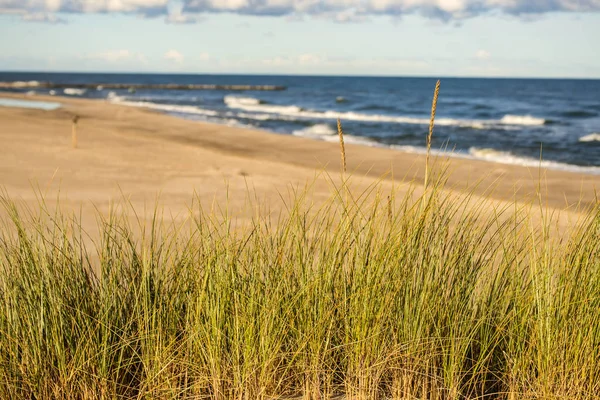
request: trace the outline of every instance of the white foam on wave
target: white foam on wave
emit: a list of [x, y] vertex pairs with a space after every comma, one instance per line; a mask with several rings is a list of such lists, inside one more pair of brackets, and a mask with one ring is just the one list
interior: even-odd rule
[[250, 106], [255, 105], [261, 104], [261, 101], [258, 99], [250, 97], [244, 97], [229, 95], [225, 96], [224, 97], [224, 103], [228, 105], [233, 104], [231, 105], [235, 105], [237, 104]]
[[481, 148], [471, 147], [469, 150], [469, 154], [472, 158], [476, 159], [489, 161], [504, 164], [517, 165], [521, 166], [538, 168], [538, 167], [551, 169], [594, 174], [600, 174], [600, 167], [587, 167], [546, 160], [541, 160], [530, 157], [518, 156], [506, 151], [501, 151], [489, 148]]
[[[593, 174], [597, 175], [600, 174], [600, 167], [591, 166], [587, 167], [553, 161], [541, 160], [530, 157], [518, 156], [506, 151], [502, 151], [489, 148], [481, 148], [471, 147], [467, 153], [459, 152], [453, 150], [435, 149], [431, 149], [431, 154], [438, 156], [486, 161], [490, 162], [528, 167], [539, 168], [539, 167], [548, 169]], [[403, 145], [389, 145], [392, 149], [415, 154], [426, 154], [428, 149], [422, 147]]]
[[299, 136], [304, 136], [308, 135], [313, 136], [322, 136], [335, 135], [337, 132], [330, 126], [326, 124], [316, 124], [301, 130], [294, 131], [294, 135], [295, 134]]
[[600, 133], [592, 133], [579, 138], [579, 142], [591, 142], [600, 141]]
[[210, 116], [217, 116], [218, 112], [210, 110], [202, 109], [196, 106], [176, 105], [159, 104], [148, 102], [119, 101], [118, 104], [129, 106], [146, 108], [169, 112]]
[[[292, 134], [296, 136], [319, 140], [330, 142], [335, 142], [339, 141], [337, 131], [332, 127], [326, 124], [316, 124], [300, 130], [293, 131]], [[344, 134], [344, 139], [345, 143], [374, 147], [381, 147], [382, 145], [374, 141], [370, 138]]]
[[111, 102], [121, 105], [153, 109], [161, 111], [179, 113], [209, 116], [217, 116], [219, 113], [215, 111], [203, 109], [199, 107], [186, 105], [159, 104], [145, 101], [128, 101], [124, 96], [119, 96], [114, 92], [108, 92], [107, 99]]
[[502, 123], [508, 125], [513, 125], [534, 126], [543, 125], [547, 122], [542, 118], [538, 118], [528, 115], [506, 115], [499, 121]]
[[36, 81], [17, 81], [13, 82], [11, 82], [10, 81], [9, 86], [15, 88], [36, 87], [40, 85], [40, 82]]
[[[343, 120], [351, 121], [392, 123], [420, 125], [429, 125], [430, 118], [423, 118], [375, 114], [366, 114], [354, 112], [342, 112], [329, 110], [323, 111], [306, 110], [295, 105], [286, 106], [282, 105], [266, 104], [255, 98], [233, 96], [229, 95], [224, 98], [225, 103], [228, 107], [245, 111], [264, 114], [273, 114], [281, 117], [295, 119], [299, 118], [310, 119], [330, 119], [335, 120], [339, 118]], [[542, 125], [546, 122], [544, 119], [526, 115], [506, 115], [498, 120], [465, 120], [449, 118], [439, 118], [434, 122], [439, 126], [455, 126], [476, 129], [498, 128], [503, 129], [510, 129], [516, 126], [531, 126]]]
[[[273, 119], [273, 116], [268, 114], [257, 114], [241, 113], [237, 113], [236, 116], [240, 118], [257, 120], [262, 121], [270, 120]], [[233, 115], [235, 114], [230, 114]]]
[[125, 97], [117, 95], [117, 93], [113, 91], [110, 91], [107, 95], [106, 99], [112, 102], [117, 102], [124, 101], [125, 99]]
[[240, 109], [251, 112], [267, 113], [294, 116], [299, 116], [299, 114], [303, 112], [302, 108], [293, 105], [291, 106], [286, 106], [266, 104], [255, 98], [247, 97], [241, 97], [229, 95], [224, 97], [224, 103], [231, 108]]
[[69, 88], [65, 88], [63, 91], [64, 94], [74, 96], [80, 96], [86, 93], [87, 90], [85, 89]]

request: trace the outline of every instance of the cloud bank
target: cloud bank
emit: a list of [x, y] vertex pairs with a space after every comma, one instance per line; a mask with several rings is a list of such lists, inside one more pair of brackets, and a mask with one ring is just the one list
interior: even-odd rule
[[[56, 22], [60, 20], [52, 17], [53, 13], [124, 13], [148, 16], [164, 16], [169, 23], [187, 23], [200, 21], [199, 15], [210, 13], [232, 13], [244, 15], [295, 17], [305, 15], [326, 18], [341, 22], [352, 22], [361, 21], [370, 16], [383, 15], [398, 16], [406, 14], [419, 14], [431, 18], [448, 21], [465, 19], [492, 12], [496, 12], [513, 15], [531, 15], [555, 12], [600, 12], [600, 0], [0, 0], [0, 14], [21, 14], [26, 20], [35, 21]], [[183, 14], [178, 6], [175, 13], [169, 12], [169, 6], [182, 4]]]
[[251, 15], [262, 15], [277, 16], [301, 14], [316, 15], [329, 14], [356, 17], [374, 15], [391, 15], [395, 16], [405, 14], [418, 13], [429, 17], [447, 20], [454, 19], [463, 19], [494, 11], [515, 15], [526, 14], [539, 14], [562, 11], [573, 12], [600, 11], [600, 0], [184, 0], [184, 12], [228, 12]]
[[166, 14], [167, 6], [170, 0], [0, 0], [0, 14], [21, 14], [25, 16], [34, 15], [50, 15], [47, 13], [75, 13], [79, 14], [86, 13], [124, 13], [139, 14], [149, 16]]

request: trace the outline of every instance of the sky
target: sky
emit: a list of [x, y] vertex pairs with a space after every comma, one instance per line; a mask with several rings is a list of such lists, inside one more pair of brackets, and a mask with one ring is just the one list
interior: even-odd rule
[[159, 0], [0, 0], [0, 71], [137, 72], [194, 73], [348, 75], [524, 77], [600, 78], [600, 0]]

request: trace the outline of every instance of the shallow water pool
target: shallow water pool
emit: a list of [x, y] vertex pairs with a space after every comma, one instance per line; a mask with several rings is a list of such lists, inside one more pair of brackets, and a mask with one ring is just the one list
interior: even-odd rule
[[50, 110], [54, 110], [60, 108], [61, 104], [54, 102], [36, 101], [24, 100], [5, 98], [0, 98], [0, 106], [7, 107], [29, 108], [33, 109]]

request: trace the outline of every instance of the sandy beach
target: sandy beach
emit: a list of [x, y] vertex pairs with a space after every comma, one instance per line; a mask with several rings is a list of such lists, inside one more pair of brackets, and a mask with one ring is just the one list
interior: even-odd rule
[[[112, 104], [105, 101], [9, 94], [3, 93], [1, 97], [60, 102], [63, 107], [50, 111], [18, 108], [0, 107], [0, 136], [2, 143], [0, 162], [0, 185], [9, 196], [32, 204], [36, 202], [36, 188], [44, 194], [51, 204], [60, 194], [61, 204], [91, 215], [97, 210], [107, 211], [111, 202], [126, 198], [137, 209], [152, 208], [157, 198], [168, 214], [175, 216], [185, 213], [195, 192], [206, 206], [221, 206], [228, 203], [232, 209], [242, 209], [249, 191], [273, 207], [283, 204], [281, 198], [293, 188], [312, 183], [315, 197], [328, 198], [332, 190], [324, 175], [339, 177], [340, 153], [338, 144], [260, 131], [186, 120], [145, 109]], [[536, 202], [536, 193], [541, 189], [544, 204], [552, 208], [572, 210], [595, 203], [595, 190], [600, 189], [600, 176], [499, 164], [451, 157], [447, 166], [449, 171], [447, 188], [458, 191], [468, 188], [478, 195], [484, 195], [499, 201]], [[346, 144], [348, 170], [354, 179], [364, 185], [379, 179], [388, 187], [413, 181], [420, 185], [424, 175], [425, 156], [386, 149]], [[71, 122], [74, 115], [79, 115], [77, 149], [71, 147]], [[444, 165], [446, 158], [435, 158], [437, 166]]]

